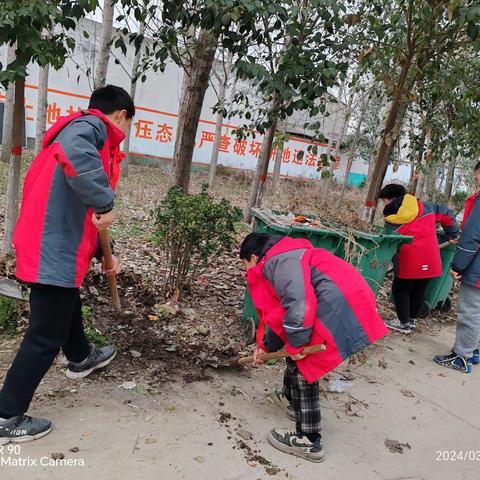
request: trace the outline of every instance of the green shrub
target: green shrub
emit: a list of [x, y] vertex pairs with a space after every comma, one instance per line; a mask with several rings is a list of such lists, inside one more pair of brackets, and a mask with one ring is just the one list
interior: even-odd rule
[[14, 337], [17, 333], [19, 314], [16, 302], [15, 300], [7, 297], [0, 296], [0, 335], [7, 337]]
[[456, 211], [460, 212], [465, 208], [465, 204], [468, 197], [468, 193], [464, 191], [459, 191], [452, 195], [451, 200], [453, 204]]
[[231, 249], [236, 235], [235, 226], [242, 217], [242, 212], [238, 207], [234, 207], [226, 199], [216, 202], [207, 192], [207, 187], [203, 186], [199, 194], [184, 194], [180, 188], [172, 188], [154, 212], [155, 218], [155, 239], [164, 251], [166, 272], [165, 293], [169, 295], [190, 285], [209, 265], [212, 259]]
[[83, 305], [82, 308], [82, 316], [84, 324], [85, 334], [89, 341], [100, 347], [106, 346], [110, 343], [107, 337], [94, 327], [93, 322], [92, 313], [90, 307]]

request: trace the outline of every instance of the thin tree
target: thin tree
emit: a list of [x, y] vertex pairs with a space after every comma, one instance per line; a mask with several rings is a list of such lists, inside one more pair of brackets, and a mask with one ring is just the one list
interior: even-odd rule
[[[141, 40], [139, 47], [137, 48], [132, 66], [130, 90], [130, 96], [135, 101], [138, 80], [140, 76], [139, 65], [140, 67], [140, 61], [143, 51], [143, 38], [145, 33], [146, 27], [145, 19], [142, 19], [140, 26], [139, 33]], [[125, 177], [128, 177], [130, 160], [130, 143], [132, 124], [130, 124], [124, 142], [123, 150], [125, 157], [122, 163], [122, 172]]]
[[19, 77], [15, 83], [13, 122], [12, 143], [9, 172], [6, 197], [7, 201], [5, 213], [5, 223], [3, 240], [2, 245], [2, 256], [11, 254], [13, 250], [12, 242], [14, 226], [18, 217], [19, 203], [20, 177], [22, 153], [24, 117], [24, 102], [25, 80]]
[[357, 149], [360, 136], [361, 128], [363, 124], [364, 119], [370, 100], [371, 90], [370, 93], [363, 99], [361, 109], [361, 113], [356, 128], [352, 144], [349, 153], [344, 177], [341, 191], [340, 196], [337, 203], [337, 208], [340, 208], [343, 200], [345, 191], [348, 184], [349, 177]]
[[42, 142], [46, 129], [46, 125], [48, 101], [49, 66], [48, 64], [44, 66], [39, 66], [38, 86], [37, 97], [37, 115], [36, 124], [35, 149], [35, 155], [41, 150]]
[[112, 41], [113, 31], [113, 19], [116, 0], [105, 0], [103, 5], [102, 22], [101, 35], [94, 79], [94, 89], [105, 86], [106, 82], [108, 66], [110, 55], [110, 49]]
[[228, 83], [232, 71], [233, 59], [233, 53], [228, 51], [226, 62], [225, 62], [222, 74], [218, 75], [219, 84], [218, 95], [217, 113], [216, 118], [215, 133], [215, 137], [212, 149], [211, 161], [210, 161], [208, 173], [208, 182], [210, 190], [214, 185], [219, 154], [221, 142], [222, 126], [225, 115], [225, 102]]
[[[2, 135], [2, 148], [0, 156], [0, 160], [5, 163], [9, 163], [10, 159], [12, 140], [13, 119], [14, 99], [14, 83], [9, 83], [5, 91], [4, 111]], [[9, 45], [7, 51], [7, 65], [11, 64], [16, 59], [16, 43]]]

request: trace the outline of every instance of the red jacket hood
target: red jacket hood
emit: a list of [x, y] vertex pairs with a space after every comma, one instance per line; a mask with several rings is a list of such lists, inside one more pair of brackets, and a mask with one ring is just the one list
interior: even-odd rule
[[42, 143], [43, 148], [51, 144], [58, 135], [66, 126], [79, 117], [87, 115], [92, 115], [97, 117], [103, 121], [107, 129], [107, 135], [109, 139], [110, 145], [113, 148], [117, 147], [124, 139], [125, 135], [116, 125], [111, 122], [109, 118], [100, 111], [96, 109], [90, 109], [77, 112], [67, 116], [61, 116], [54, 125], [47, 130]]
[[270, 248], [267, 251], [264, 258], [268, 259], [276, 255], [284, 253], [290, 251], [301, 249], [312, 249], [313, 247], [310, 241], [304, 239], [298, 238], [284, 237]]

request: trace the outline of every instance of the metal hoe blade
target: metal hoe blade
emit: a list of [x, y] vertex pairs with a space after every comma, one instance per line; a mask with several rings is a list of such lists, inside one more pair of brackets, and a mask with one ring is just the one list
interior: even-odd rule
[[25, 301], [20, 286], [16, 281], [6, 278], [0, 276], [0, 295], [3, 296], [19, 300]]

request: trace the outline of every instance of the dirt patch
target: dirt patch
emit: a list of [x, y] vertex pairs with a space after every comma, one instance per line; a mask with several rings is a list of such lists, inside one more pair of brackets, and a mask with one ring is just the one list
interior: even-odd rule
[[[226, 362], [246, 349], [245, 338], [241, 325], [241, 317], [244, 283], [237, 259], [232, 254], [220, 257], [210, 271], [198, 279], [197, 283], [188, 291], [183, 292], [173, 315], [159, 313], [158, 305], [164, 301], [161, 295], [161, 278], [155, 279], [151, 276], [135, 273], [130, 268], [117, 278], [123, 310], [128, 312], [128, 318], [117, 317], [110, 302], [108, 286], [105, 276], [94, 269], [88, 276], [84, 290], [84, 302], [91, 308], [93, 326], [112, 341], [124, 355], [126, 367], [150, 368], [158, 380], [181, 374], [186, 382], [210, 379], [208, 365]], [[155, 271], [156, 261], [148, 258], [150, 271]], [[128, 252], [124, 251], [119, 254], [128, 257]]]

